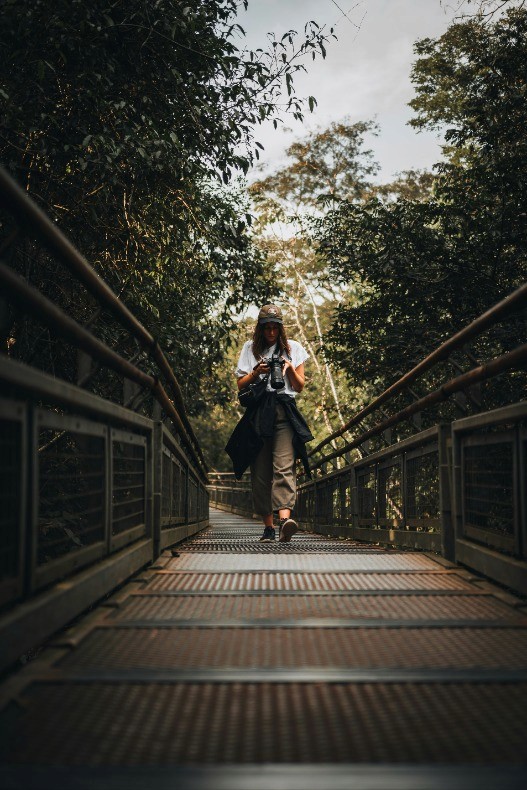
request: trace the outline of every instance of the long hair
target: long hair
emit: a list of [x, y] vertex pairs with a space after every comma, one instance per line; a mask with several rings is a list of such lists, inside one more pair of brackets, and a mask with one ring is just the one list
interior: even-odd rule
[[[254, 356], [258, 359], [268, 347], [268, 344], [264, 335], [264, 325], [257, 323], [253, 335], [252, 349]], [[291, 360], [291, 352], [285, 328], [283, 324], [279, 324], [279, 331], [278, 338], [280, 353], [284, 355], [284, 351]]]

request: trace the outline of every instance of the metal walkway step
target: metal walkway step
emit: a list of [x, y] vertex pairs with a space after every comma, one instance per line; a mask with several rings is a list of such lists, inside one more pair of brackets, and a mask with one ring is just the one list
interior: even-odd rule
[[527, 729], [527, 618], [519, 600], [480, 583], [465, 570], [439, 563], [430, 555], [388, 550], [301, 534], [286, 545], [258, 543], [261, 528], [254, 522], [213, 510], [211, 529], [179, 546], [175, 557], [169, 553], [59, 639], [2, 687], [1, 788], [148, 788], [286, 790], [373, 788], [391, 790], [517, 788], [527, 786], [524, 740]]

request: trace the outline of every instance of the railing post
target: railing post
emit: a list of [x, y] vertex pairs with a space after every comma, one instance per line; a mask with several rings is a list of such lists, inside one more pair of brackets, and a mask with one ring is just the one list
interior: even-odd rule
[[521, 432], [519, 426], [516, 424], [513, 448], [513, 517], [515, 540], [515, 551], [516, 557], [520, 558], [525, 551], [522, 519], [522, 489], [526, 487], [522, 485], [521, 466], [521, 458], [522, 454], [521, 441]]
[[319, 512], [319, 498], [317, 482], [315, 475], [313, 477], [313, 516], [312, 525], [315, 532], [316, 532], [317, 521]]
[[356, 538], [356, 531], [358, 527], [359, 513], [358, 493], [357, 476], [357, 470], [355, 464], [351, 468], [351, 488], [350, 495], [351, 503], [350, 501], [351, 515], [351, 534], [352, 538]]
[[106, 431], [105, 452], [105, 514], [104, 525], [105, 535], [106, 555], [111, 554], [112, 528], [112, 512], [113, 490], [113, 447], [112, 430], [109, 426]]
[[521, 484], [522, 480], [527, 480], [527, 428], [518, 427], [518, 444], [519, 460], [518, 471], [520, 484], [519, 485], [520, 499], [519, 503], [520, 511], [520, 540], [521, 550], [520, 555], [523, 559], [527, 559], [527, 486]]
[[27, 463], [27, 504], [25, 516], [25, 532], [24, 551], [25, 559], [23, 593], [26, 597], [33, 591], [34, 585], [37, 556], [37, 544], [38, 538], [37, 534], [38, 518], [39, 487], [38, 480], [38, 437], [36, 425], [34, 403], [29, 403], [27, 410], [27, 439], [26, 443]]
[[154, 424], [152, 440], [153, 454], [153, 474], [152, 497], [152, 524], [153, 556], [154, 560], [160, 555], [161, 533], [161, 506], [162, 502], [163, 448], [163, 429], [161, 421], [156, 421]]
[[463, 496], [462, 487], [463, 483], [462, 478], [462, 459], [461, 436], [454, 437], [453, 424], [450, 425], [452, 430], [451, 437], [452, 446], [451, 457], [451, 497], [453, 534], [454, 546], [458, 538], [463, 538], [463, 521], [462, 514]]
[[441, 553], [448, 560], [455, 561], [455, 535], [453, 515], [453, 468], [451, 426], [447, 423], [439, 423], [438, 428], [438, 451], [439, 473], [439, 498], [441, 533]]
[[190, 471], [188, 461], [185, 466], [185, 525], [189, 525], [190, 521], [190, 502], [189, 498], [190, 482]]
[[15, 578], [14, 589], [7, 592], [7, 598], [21, 598], [24, 593], [26, 570], [26, 550], [28, 526], [28, 506], [30, 502], [28, 483], [28, 472], [30, 465], [27, 459], [30, 449], [28, 425], [28, 404], [20, 402], [8, 404], [0, 398], [0, 408], [5, 418], [9, 413], [13, 418], [12, 426], [14, 430], [12, 434], [14, 445], [10, 453], [9, 470], [15, 472], [17, 480], [11, 493], [16, 496], [16, 503], [11, 511], [16, 526], [17, 542], [16, 567], [13, 563], [12, 571]]
[[402, 519], [401, 529], [406, 529], [407, 525], [407, 466], [406, 468], [407, 460], [407, 453], [403, 452], [400, 465], [401, 475], [401, 497]]

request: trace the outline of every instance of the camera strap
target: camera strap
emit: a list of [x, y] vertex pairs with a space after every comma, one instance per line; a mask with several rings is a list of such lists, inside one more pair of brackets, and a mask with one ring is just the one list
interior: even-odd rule
[[[273, 352], [272, 350], [271, 354], [273, 355], [279, 355], [280, 353], [280, 344], [278, 339], [275, 347]], [[264, 380], [267, 388], [267, 384], [270, 377], [270, 372], [266, 374], [265, 373]]]
[[[279, 355], [280, 353], [280, 343], [278, 339], [275, 348], [271, 352], [272, 355]], [[261, 355], [260, 356], [260, 361], [263, 359]], [[266, 374], [267, 376], [270, 374]]]

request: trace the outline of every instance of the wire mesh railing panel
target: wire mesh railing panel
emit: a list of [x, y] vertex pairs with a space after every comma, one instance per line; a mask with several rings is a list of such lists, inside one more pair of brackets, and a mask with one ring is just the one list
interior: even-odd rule
[[171, 523], [178, 524], [185, 522], [185, 516], [186, 504], [185, 500], [186, 494], [186, 473], [182, 466], [175, 457], [171, 457], [171, 464], [172, 489], [171, 498]]
[[220, 489], [214, 487], [210, 489], [210, 501], [212, 505], [224, 505], [224, 495]]
[[379, 466], [378, 473], [378, 522], [381, 527], [400, 527], [404, 524], [402, 481], [402, 463], [400, 461], [391, 464]]
[[339, 478], [339, 489], [341, 505], [341, 523], [351, 524], [352, 516], [352, 486], [350, 473], [349, 471], [344, 475]]
[[200, 487], [199, 494], [199, 514], [198, 512], [199, 521], [203, 521], [208, 518], [209, 506], [209, 496], [206, 490], [202, 487]]
[[452, 447], [454, 490], [455, 560], [523, 594], [527, 594], [527, 491], [527, 456], [525, 444], [527, 420], [527, 400], [516, 404], [455, 422], [452, 426]]
[[328, 526], [328, 525], [332, 524], [333, 514], [333, 482], [327, 480], [317, 484], [316, 495], [315, 522], [318, 527]]
[[20, 560], [20, 522], [22, 471], [22, 423], [2, 418], [0, 422], [0, 584], [6, 580], [16, 578], [19, 572]]
[[295, 512], [300, 522], [307, 524], [312, 524], [314, 520], [315, 510], [315, 490], [310, 486], [309, 488], [303, 488], [299, 489]]
[[419, 530], [438, 531], [440, 526], [439, 473], [439, 454], [437, 450], [406, 458], [405, 485], [405, 514], [406, 528]]
[[[253, 514], [253, 507], [252, 492], [249, 474], [244, 475], [242, 479], [238, 480], [232, 474], [222, 473], [215, 475], [211, 475], [211, 484], [209, 488], [210, 502], [212, 506], [216, 505], [222, 508], [234, 510], [239, 513], [251, 517]], [[209, 498], [206, 492], [203, 493], [206, 498], [206, 506], [208, 509]]]
[[172, 463], [170, 454], [167, 450], [163, 450], [162, 457], [162, 470], [161, 493], [161, 529], [165, 528], [170, 525], [171, 521], [172, 497], [172, 480], [171, 467]]
[[112, 535], [117, 535], [139, 526], [145, 525], [146, 517], [145, 501], [146, 491], [146, 442], [140, 436], [134, 439], [113, 439], [112, 444], [113, 483], [112, 490]]
[[463, 449], [463, 491], [463, 519], [464, 533], [471, 538], [485, 543], [505, 552], [513, 552], [515, 545], [514, 479], [515, 475], [514, 443], [512, 437], [501, 439], [493, 438], [488, 441], [472, 439]]
[[343, 523], [344, 517], [344, 510], [342, 504], [341, 492], [339, 482], [337, 478], [336, 480], [332, 481], [331, 489], [332, 497], [332, 520], [337, 523]]
[[527, 557], [527, 426], [520, 431], [520, 466], [519, 470], [520, 486], [521, 528], [521, 552], [523, 557]]
[[165, 447], [163, 450], [162, 460], [161, 509], [161, 529], [167, 529], [173, 526], [184, 523], [185, 519], [186, 501], [186, 473], [180, 461]]
[[189, 521], [198, 521], [198, 485], [196, 480], [191, 476], [189, 476], [188, 487], [188, 515]]
[[93, 433], [53, 427], [42, 427], [37, 431], [38, 454], [38, 510], [37, 533], [37, 564], [42, 565], [104, 541], [105, 536], [106, 462], [106, 449], [105, 428], [93, 426]]
[[351, 525], [352, 512], [351, 501], [351, 473], [349, 468], [315, 484], [317, 488], [309, 487], [302, 489], [302, 496], [301, 509], [297, 514], [299, 518], [307, 523], [315, 523], [319, 526], [323, 527], [346, 526]]
[[374, 526], [376, 523], [376, 490], [375, 467], [371, 466], [357, 470], [357, 492], [358, 526]]

